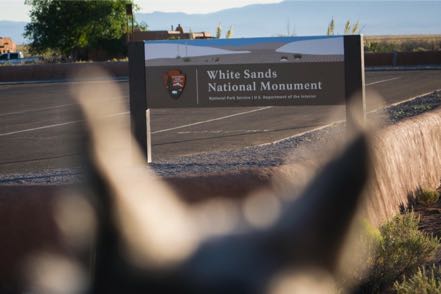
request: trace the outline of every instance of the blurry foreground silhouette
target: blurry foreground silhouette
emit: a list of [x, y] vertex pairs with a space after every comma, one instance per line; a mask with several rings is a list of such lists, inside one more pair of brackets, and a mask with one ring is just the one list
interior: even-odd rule
[[[39, 186], [2, 188], [0, 209], [18, 222], [5, 225], [20, 230], [24, 227], [28, 231], [9, 235], [7, 246], [0, 252], [2, 259], [0, 289], [5, 292], [50, 293], [330, 293], [344, 290], [339, 287], [342, 251], [368, 177], [369, 159], [367, 137], [361, 132], [338, 154], [316, 172], [314, 177], [300, 195], [290, 190], [288, 181], [284, 190], [293, 195], [277, 195], [270, 188], [268, 177], [258, 171], [245, 171], [230, 182], [228, 175], [212, 181], [200, 179], [196, 186], [183, 179], [174, 181], [174, 189], [156, 176], [146, 165], [130, 134], [129, 121], [116, 120], [112, 115], [122, 111], [119, 105], [103, 103], [101, 98], [118, 93], [118, 87], [93, 85], [73, 90], [82, 109], [88, 125], [83, 144], [84, 164], [87, 168], [87, 181], [81, 186], [57, 187]], [[209, 195], [191, 203], [175, 191], [185, 191], [186, 195], [198, 194], [198, 187], [206, 191], [220, 189], [225, 194], [257, 190], [250, 195], [211, 199]], [[12, 199], [18, 204], [7, 204], [12, 210], [6, 209], [6, 200]], [[238, 188], [241, 184], [249, 187]]]

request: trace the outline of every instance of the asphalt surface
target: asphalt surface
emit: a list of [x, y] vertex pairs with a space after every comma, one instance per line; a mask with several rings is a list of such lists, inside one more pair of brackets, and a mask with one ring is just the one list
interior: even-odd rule
[[[164, 109], [152, 111], [153, 159], [160, 162], [171, 161], [188, 154], [235, 149], [276, 141], [323, 125], [333, 121], [344, 119], [345, 110], [343, 106], [303, 106], [295, 107], [224, 108], [208, 109]], [[79, 83], [44, 83], [42, 84], [0, 85], [0, 174], [12, 174], [36, 172], [58, 168], [70, 168], [80, 165], [80, 155], [76, 144], [82, 140], [82, 119], [77, 106], [73, 102], [69, 87], [78, 87]], [[441, 89], [441, 70], [425, 70], [423, 71], [383, 71], [366, 73], [367, 97], [367, 111]], [[117, 114], [114, 119], [128, 119], [128, 83], [120, 81], [116, 83], [122, 92], [105, 98], [109, 101], [123, 101], [127, 111]], [[376, 91], [382, 96], [383, 100], [375, 98], [371, 91]], [[109, 83], [105, 81], [98, 83]]]

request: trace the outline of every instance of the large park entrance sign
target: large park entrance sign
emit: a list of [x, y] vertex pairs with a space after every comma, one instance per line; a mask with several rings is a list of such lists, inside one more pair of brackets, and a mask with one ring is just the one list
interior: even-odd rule
[[359, 112], [364, 116], [364, 78], [362, 37], [358, 35], [345, 36], [283, 37], [265, 38], [191, 40], [162, 40], [131, 43], [129, 49], [130, 93], [130, 107], [134, 134], [137, 140], [151, 158], [149, 123], [149, 109], [161, 108], [260, 106], [317, 105], [342, 105], [350, 102], [358, 105]]

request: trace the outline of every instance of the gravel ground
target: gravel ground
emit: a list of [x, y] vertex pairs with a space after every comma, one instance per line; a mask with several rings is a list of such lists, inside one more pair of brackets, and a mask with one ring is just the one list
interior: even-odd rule
[[[218, 152], [210, 152], [177, 158], [172, 161], [159, 161], [151, 164], [151, 168], [159, 175], [165, 177], [204, 174], [204, 175], [222, 172], [237, 172], [244, 169], [278, 166], [286, 162], [287, 158], [295, 159], [295, 151], [306, 146], [310, 149], [314, 146], [322, 146], [343, 137], [345, 133], [345, 124], [340, 122], [330, 125], [273, 143], [250, 147], [237, 150]], [[368, 114], [368, 120], [381, 120], [386, 125], [395, 123], [405, 118], [411, 117], [436, 108], [441, 104], [441, 90], [432, 93], [395, 106], [388, 107]], [[80, 182], [84, 179], [80, 168], [74, 169], [56, 169], [44, 171], [37, 174], [7, 175], [0, 175], [0, 184], [64, 184]]]

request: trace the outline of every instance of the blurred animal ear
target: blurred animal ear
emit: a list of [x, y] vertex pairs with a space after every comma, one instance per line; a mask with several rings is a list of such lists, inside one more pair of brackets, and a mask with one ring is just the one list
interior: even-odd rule
[[359, 134], [346, 148], [342, 154], [327, 164], [324, 168], [310, 184], [299, 199], [292, 203], [283, 214], [277, 225], [273, 236], [276, 240], [270, 240], [278, 249], [278, 255], [292, 257], [291, 261], [316, 265], [333, 271], [337, 265], [339, 252], [343, 246], [344, 239], [358, 207], [369, 173], [369, 156], [367, 138], [365, 134]]

